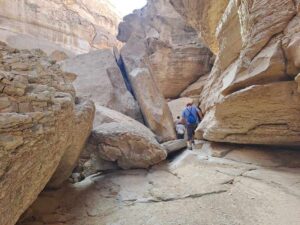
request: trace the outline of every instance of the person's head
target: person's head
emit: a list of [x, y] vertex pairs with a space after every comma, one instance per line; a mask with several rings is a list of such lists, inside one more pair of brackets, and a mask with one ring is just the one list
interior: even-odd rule
[[189, 99], [186, 104], [186, 107], [191, 107], [193, 104], [193, 100], [191, 99]]
[[180, 118], [180, 116], [177, 116], [178, 121]]

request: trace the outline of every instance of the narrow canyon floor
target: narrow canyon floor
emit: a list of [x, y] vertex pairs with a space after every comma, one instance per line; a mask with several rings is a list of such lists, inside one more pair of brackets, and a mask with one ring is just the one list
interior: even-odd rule
[[[300, 152], [284, 150], [269, 151], [250, 149], [224, 149], [213, 148], [207, 143], [200, 143], [194, 151], [186, 150], [174, 156], [167, 161], [155, 166], [148, 170], [113, 171], [94, 175], [79, 183], [73, 184], [67, 184], [60, 190], [42, 192], [37, 200], [18, 223], [18, 225], [228, 225], [256, 225], [260, 224], [267, 225], [300, 225]], [[293, 168], [286, 168], [286, 162], [293, 166]]]

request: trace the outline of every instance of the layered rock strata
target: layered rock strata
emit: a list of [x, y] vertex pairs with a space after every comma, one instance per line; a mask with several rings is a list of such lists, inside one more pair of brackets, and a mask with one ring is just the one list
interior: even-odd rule
[[[237, 1], [222, 1], [222, 5], [216, 1], [200, 1], [170, 0], [177, 10], [199, 33], [217, 56], [215, 64], [200, 95], [201, 108], [208, 113], [199, 128], [199, 132], [204, 134], [204, 138], [216, 141], [249, 144], [294, 145], [299, 145], [299, 122], [297, 118], [299, 101], [296, 84], [294, 80], [300, 69], [298, 62], [298, 48], [296, 44], [300, 34], [299, 19], [299, 3], [291, 0]], [[203, 9], [220, 9], [218, 10], [205, 10], [211, 15], [203, 18], [201, 13]], [[203, 25], [208, 23], [209, 29]]]
[[[75, 91], [72, 85], [72, 75], [62, 72], [57, 64], [47, 58], [44, 53], [38, 50], [32, 51], [24, 50], [20, 51], [0, 43], [0, 139], [0, 214], [5, 216], [0, 216], [0, 224], [7, 225], [15, 224], [20, 215], [29, 207], [43, 189], [60, 163], [66, 165], [62, 157], [70, 151], [71, 145], [79, 151], [90, 131], [94, 108], [92, 103], [81, 103], [84, 105], [75, 107]], [[78, 119], [85, 128], [78, 133]], [[68, 164], [64, 169], [69, 170], [75, 165]], [[87, 120], [80, 120], [85, 116]]]
[[39, 48], [43, 50], [49, 54], [55, 50], [60, 50], [64, 51], [70, 55], [89, 52], [90, 50], [104, 48], [110, 48], [119, 44], [115, 37], [120, 17], [108, 0], [39, 0], [3, 0], [0, 4], [0, 40], [4, 41], [15, 47], [24, 49]]

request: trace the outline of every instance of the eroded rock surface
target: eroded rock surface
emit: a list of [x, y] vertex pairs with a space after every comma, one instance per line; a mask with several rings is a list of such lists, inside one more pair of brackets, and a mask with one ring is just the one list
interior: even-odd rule
[[[201, 109], [207, 112], [203, 122], [199, 128], [206, 139], [214, 141], [249, 144], [284, 145], [299, 145], [299, 122], [295, 117], [298, 113], [299, 100], [296, 85], [294, 78], [299, 73], [297, 40], [300, 32], [299, 24], [298, 5], [291, 0], [277, 1], [233, 1], [200, 1], [170, 0], [176, 9], [199, 33], [217, 56], [214, 66], [200, 94]], [[206, 13], [199, 13], [204, 9]], [[274, 109], [278, 106], [278, 110]]]
[[[225, 224], [245, 224], [254, 225], [258, 224], [273, 225], [280, 225], [285, 224], [298, 225], [300, 219], [299, 214], [300, 197], [299, 188], [299, 168], [288, 168], [279, 163], [272, 167], [262, 167], [270, 158], [264, 161], [264, 157], [253, 157], [250, 165], [251, 154], [248, 153], [248, 161], [240, 163], [224, 158], [215, 158], [206, 153], [206, 143], [202, 148], [192, 152], [187, 150], [172, 162], [155, 166], [150, 171], [142, 170], [118, 171], [111, 173], [91, 177], [80, 183], [68, 186], [56, 192], [43, 192], [25, 216], [20, 225], [49, 224], [61, 223], [69, 225], [75, 225], [88, 224], [92, 225], [105, 224], [120, 224], [153, 225], [162, 223], [167, 225], [176, 224], [187, 224], [191, 225], [208, 224], [216, 225]], [[280, 161], [283, 152], [278, 151], [275, 159]], [[299, 152], [295, 151], [294, 159], [299, 159]], [[36, 219], [33, 223], [32, 216]], [[264, 152], [263, 148], [258, 151]]]
[[[118, 66], [111, 50], [100, 50], [89, 53], [80, 55], [62, 62], [62, 69], [65, 71], [76, 74], [77, 78], [74, 83], [77, 95], [84, 98], [93, 100], [96, 105], [96, 110], [102, 106], [121, 112], [137, 120], [142, 121], [141, 113], [138, 104], [131, 93], [127, 89], [121, 72]], [[97, 112], [95, 121], [97, 121]]]
[[207, 47], [206, 48], [198, 38], [197, 33], [194, 29], [189, 26], [173, 8], [170, 4], [168, 0], [150, 0], [145, 7], [125, 17], [123, 22], [120, 24], [119, 29], [118, 39], [124, 42], [128, 42], [133, 38], [140, 42], [145, 42], [146, 46], [144, 54], [147, 55], [148, 65], [156, 82], [164, 97], [169, 98], [174, 98], [179, 96], [182, 91], [201, 76], [209, 72], [211, 68], [210, 59], [212, 55]]
[[137, 168], [147, 168], [152, 165], [156, 164], [162, 161], [166, 158], [167, 154], [165, 150], [161, 147], [153, 136], [146, 135], [149, 132], [144, 132], [144, 130], [149, 129], [145, 127], [141, 129], [133, 124], [112, 122], [113, 123], [106, 123], [102, 125], [97, 127], [93, 132], [91, 139], [92, 143], [97, 146], [97, 152], [100, 156], [102, 158], [108, 161], [118, 162], [117, 163], [120, 167], [124, 169]]
[[89, 52], [91, 50], [95, 49], [110, 48], [119, 44], [115, 37], [120, 17], [108, 0], [88, 0], [90, 1], [77, 0], [2, 0], [0, 7], [0, 40], [4, 41], [17, 48], [31, 49], [39, 48], [50, 54], [55, 50], [61, 50], [70, 55]]
[[[71, 170], [76, 162], [72, 160], [72, 164], [65, 165], [66, 161], [60, 161], [65, 154], [69, 154], [71, 145], [78, 151], [89, 134], [93, 115], [93, 104], [88, 102], [75, 106], [75, 91], [67, 73], [63, 73], [58, 65], [46, 57], [45, 53], [39, 50], [31, 51], [14, 49], [0, 42], [0, 149], [0, 214], [5, 216], [0, 216], [0, 224], [7, 225], [14, 225], [19, 217], [32, 203], [43, 189], [60, 163], [64, 164], [66, 170]], [[78, 120], [87, 127], [76, 135]], [[85, 116], [87, 120], [80, 121]], [[89, 106], [87, 110], [85, 106]]]

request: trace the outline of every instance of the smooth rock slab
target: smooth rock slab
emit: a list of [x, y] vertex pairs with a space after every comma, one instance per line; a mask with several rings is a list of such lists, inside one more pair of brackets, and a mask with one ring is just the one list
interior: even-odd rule
[[[296, 190], [299, 179], [299, 169], [266, 169], [228, 161], [214, 162], [201, 159], [195, 152], [187, 151], [172, 163], [159, 165], [149, 171], [141, 170], [119, 171], [101, 176], [91, 177], [80, 183], [68, 186], [56, 192], [43, 192], [37, 202], [33, 205], [27, 219], [19, 225], [34, 225], [34, 223], [49, 219], [53, 222], [63, 221], [67, 225], [78, 225], [87, 224], [91, 225], [108, 224], [115, 224], [126, 225], [130, 224], [143, 225], [153, 225], [162, 224], [166, 225], [183, 224], [193, 225], [206, 224], [218, 225], [222, 224], [277, 225], [287, 224], [298, 225], [299, 217], [298, 209], [300, 204], [299, 194]], [[53, 201], [47, 211], [42, 212], [37, 209], [48, 201], [50, 197]], [[30, 216], [34, 216], [35, 222], [31, 221]]]

